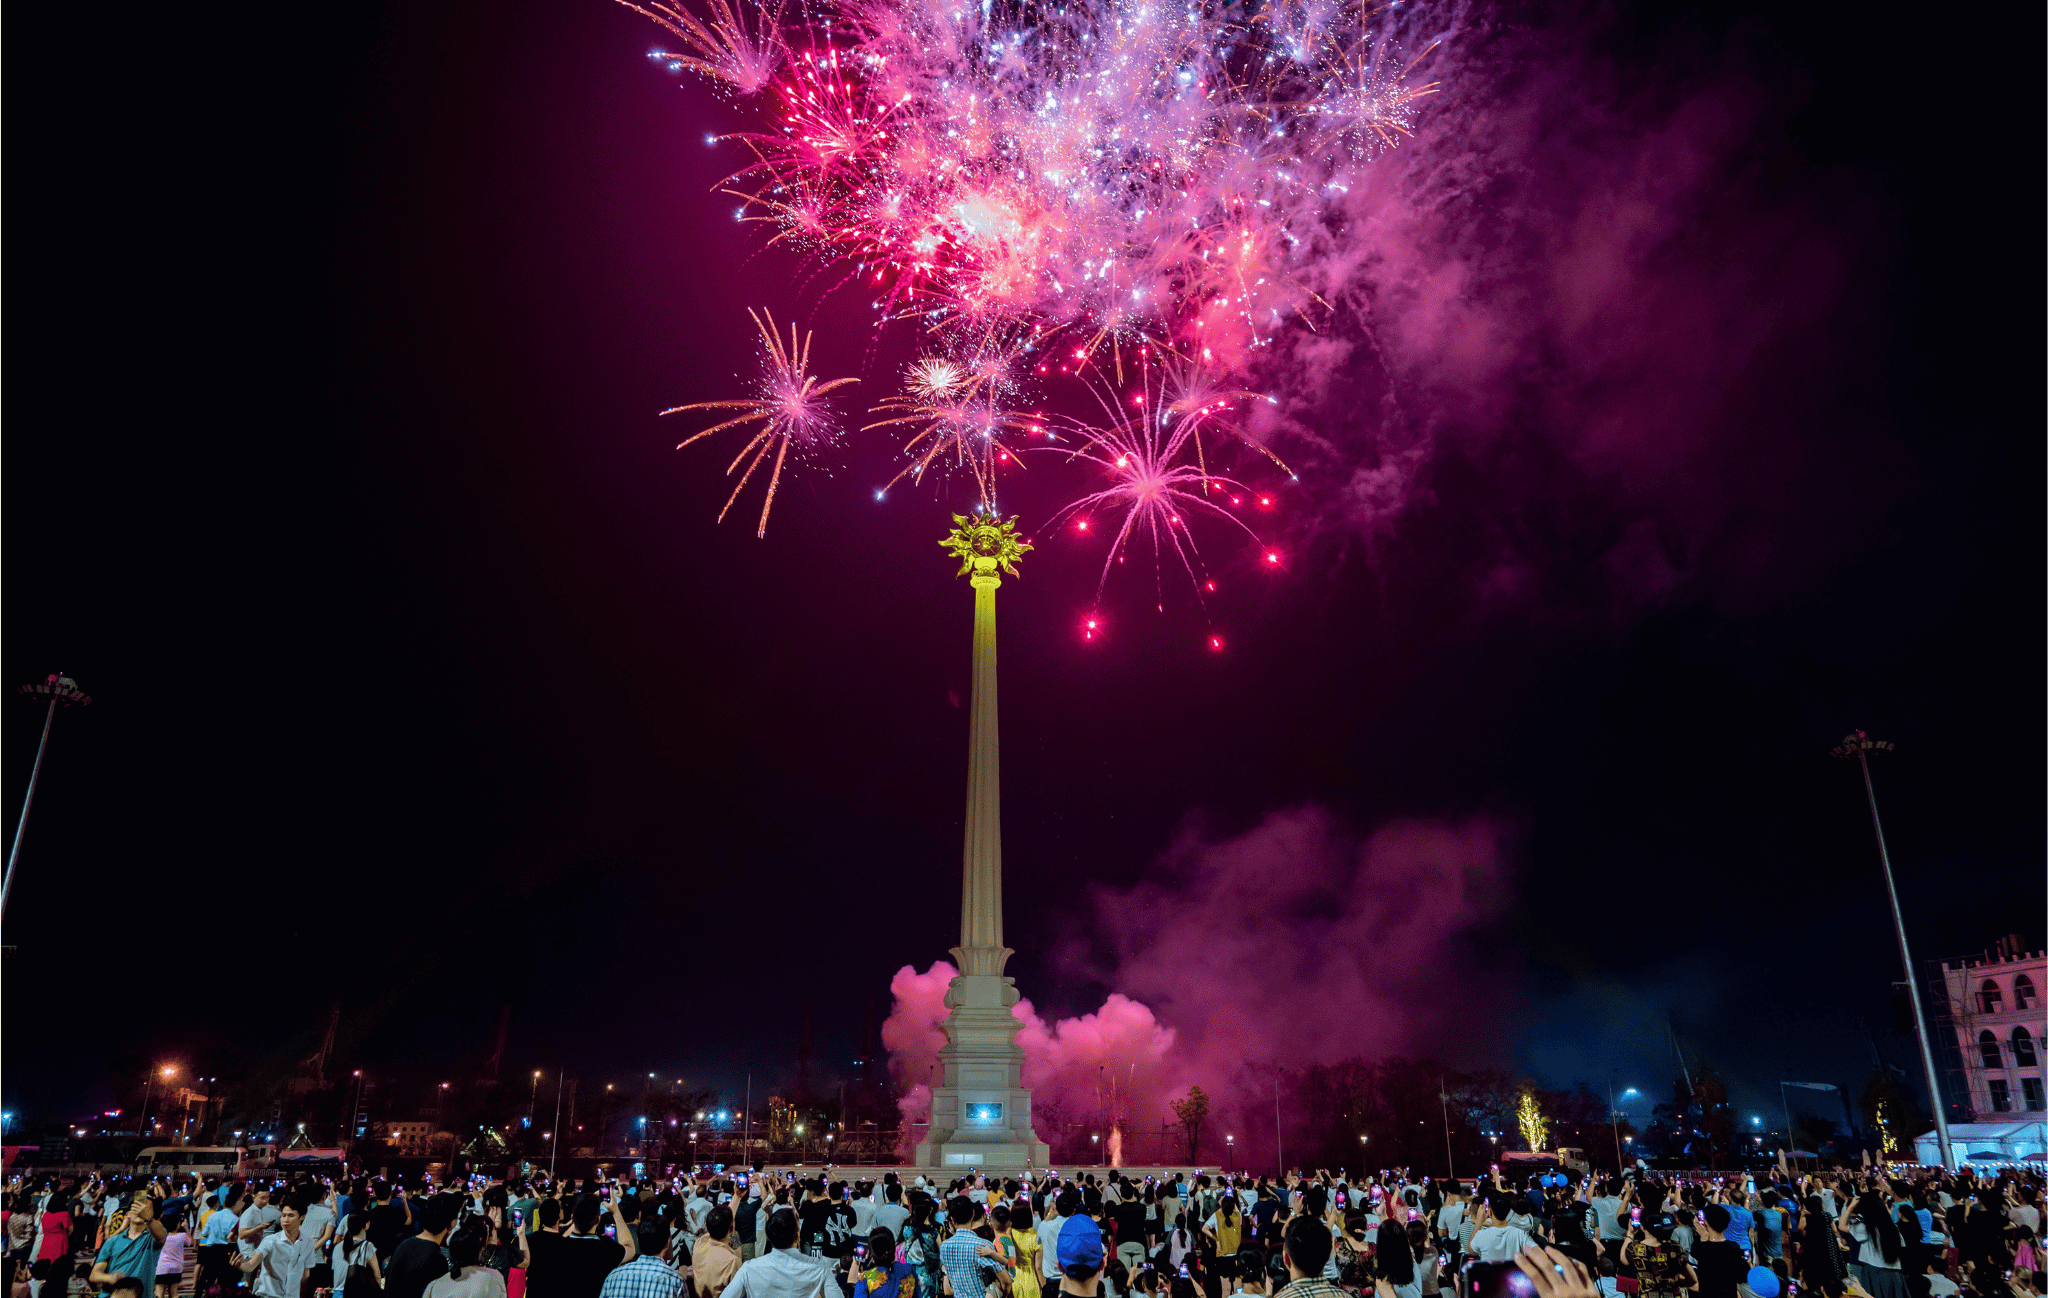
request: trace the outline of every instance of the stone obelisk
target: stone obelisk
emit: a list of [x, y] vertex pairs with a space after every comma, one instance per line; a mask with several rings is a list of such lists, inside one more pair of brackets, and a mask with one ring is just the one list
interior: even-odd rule
[[1022, 1025], [1011, 1010], [1020, 995], [1003, 970], [1011, 951], [1003, 942], [1000, 807], [996, 671], [995, 591], [1000, 585], [999, 570], [1016, 575], [1015, 562], [1028, 547], [1014, 536], [1015, 521], [972, 520], [956, 515], [954, 531], [942, 544], [958, 557], [974, 591], [973, 666], [960, 944], [951, 950], [959, 971], [944, 1000], [951, 1012], [942, 1025], [948, 1040], [939, 1055], [944, 1077], [933, 1093], [929, 1136], [915, 1148], [919, 1167], [1014, 1171], [1047, 1165], [1050, 1153], [1032, 1130], [1030, 1093], [1022, 1084], [1023, 1051], [1015, 1042]]

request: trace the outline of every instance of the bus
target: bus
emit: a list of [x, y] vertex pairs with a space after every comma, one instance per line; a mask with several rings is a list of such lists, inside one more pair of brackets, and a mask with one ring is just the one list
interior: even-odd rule
[[177, 1175], [216, 1176], [224, 1180], [244, 1178], [248, 1170], [247, 1151], [239, 1147], [164, 1146], [146, 1146], [136, 1154], [133, 1163], [135, 1174], [149, 1176], [173, 1176]]

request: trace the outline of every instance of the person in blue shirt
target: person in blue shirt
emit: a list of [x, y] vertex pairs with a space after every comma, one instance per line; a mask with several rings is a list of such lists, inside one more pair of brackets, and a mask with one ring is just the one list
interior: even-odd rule
[[1756, 1255], [1759, 1262], [1782, 1258], [1786, 1213], [1777, 1207], [1779, 1199], [1775, 1191], [1766, 1189], [1760, 1197], [1761, 1207], [1754, 1215], [1754, 1234]]
[[166, 1232], [162, 1224], [155, 1220], [154, 1205], [145, 1193], [135, 1192], [126, 1205], [122, 1231], [108, 1238], [97, 1254], [90, 1276], [90, 1284], [105, 1291], [124, 1278], [139, 1278], [146, 1293], [154, 1283], [158, 1259]]
[[1726, 1208], [1730, 1219], [1729, 1224], [1722, 1234], [1726, 1241], [1736, 1245], [1746, 1256], [1751, 1248], [1751, 1232], [1754, 1222], [1753, 1214], [1743, 1204], [1744, 1195], [1738, 1180], [1727, 1189], [1717, 1191], [1716, 1200]]

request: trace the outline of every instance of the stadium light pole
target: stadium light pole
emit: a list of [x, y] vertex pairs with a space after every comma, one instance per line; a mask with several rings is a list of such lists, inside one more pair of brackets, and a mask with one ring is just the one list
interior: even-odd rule
[[56, 712], [60, 705], [88, 706], [92, 700], [77, 689], [76, 682], [68, 676], [52, 673], [41, 683], [18, 687], [21, 694], [48, 698], [48, 706], [30, 779], [5, 869], [4, 877], [0, 877], [0, 921], [4, 921], [5, 908], [10, 894], [28, 817]]
[[1875, 797], [1867, 756], [1873, 751], [1893, 751], [1895, 746], [1891, 742], [1874, 740], [1860, 729], [1846, 736], [1841, 745], [1830, 751], [1834, 757], [1857, 759], [1861, 770], [1909, 995], [1912, 1007], [1917, 1038], [1944, 1169], [1957, 1170], [1951, 1139], [1938, 1083], [1922, 1004]]

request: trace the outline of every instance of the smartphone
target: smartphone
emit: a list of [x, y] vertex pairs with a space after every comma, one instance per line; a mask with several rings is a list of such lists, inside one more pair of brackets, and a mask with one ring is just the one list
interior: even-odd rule
[[1335, 1198], [1336, 1205], [1340, 1208], [1347, 1207], [1347, 1196], [1345, 1192], [1341, 1190], [1336, 1193]]
[[853, 1256], [858, 1260], [864, 1260], [867, 1255], [867, 1246], [856, 1244], [853, 1249]]
[[616, 1226], [608, 1223], [603, 1229], [603, 1233], [606, 1238], [616, 1240]]
[[1641, 1221], [1642, 1213], [1640, 1206], [1631, 1207], [1631, 1223], [1639, 1225]]
[[512, 1212], [514, 1227], [518, 1230], [523, 1230], [524, 1222], [524, 1210], [518, 1209], [513, 1209]]
[[1189, 1269], [1187, 1263], [1183, 1261], [1178, 1270], [1179, 1277], [1184, 1279], [1189, 1278]]
[[1420, 1214], [1418, 1210], [1410, 1209], [1407, 1215], [1407, 1221], [1414, 1222], [1420, 1220]]

